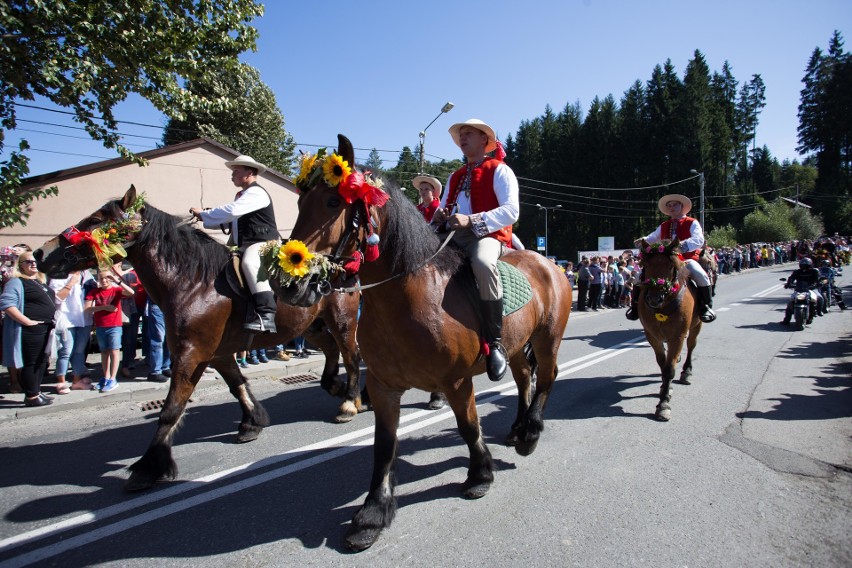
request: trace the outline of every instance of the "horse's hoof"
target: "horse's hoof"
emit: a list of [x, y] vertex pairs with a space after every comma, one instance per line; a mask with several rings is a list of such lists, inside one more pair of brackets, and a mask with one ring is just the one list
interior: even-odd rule
[[488, 481], [483, 481], [477, 483], [465, 482], [462, 488], [462, 494], [465, 499], [478, 499], [485, 496], [489, 490], [492, 482]]
[[655, 415], [655, 420], [663, 422], [668, 422], [671, 417], [671, 409], [666, 408], [664, 409], [658, 409]]
[[236, 438], [236, 442], [240, 444], [250, 442], [256, 440], [259, 436], [262, 430], [263, 429], [258, 428], [256, 429], [250, 429], [238, 432]]
[[535, 450], [539, 441], [537, 437], [536, 439], [527, 441], [522, 440], [518, 440], [515, 446], [516, 452], [520, 455], [525, 457], [531, 455]]
[[136, 492], [149, 489], [155, 485], [159, 478], [155, 478], [154, 476], [141, 474], [134, 471], [124, 485], [124, 490], [128, 492]]
[[509, 447], [513, 447], [517, 445], [519, 438], [517, 431], [513, 430], [507, 435], [505, 441], [505, 445]]
[[686, 385], [690, 385], [692, 384], [690, 380], [689, 376], [687, 376], [681, 375], [681, 376], [678, 382], [681, 384]]
[[380, 534], [382, 529], [376, 528], [364, 528], [362, 529], [351, 529], [346, 536], [344, 543], [345, 547], [350, 551], [355, 552], [359, 552], [365, 550], [374, 544]]

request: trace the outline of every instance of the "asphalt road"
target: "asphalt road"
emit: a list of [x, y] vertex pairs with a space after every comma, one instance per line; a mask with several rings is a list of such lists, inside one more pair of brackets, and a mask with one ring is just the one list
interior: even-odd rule
[[489, 495], [474, 502], [459, 497], [468, 457], [449, 411], [425, 411], [426, 393], [412, 392], [405, 396], [397, 472], [399, 509], [395, 521], [372, 548], [357, 555], [345, 552], [341, 544], [350, 518], [364, 499], [371, 470], [372, 413], [363, 414], [347, 425], [333, 424], [334, 402], [314, 383], [286, 386], [274, 377], [257, 377], [250, 382], [274, 423], [252, 444], [233, 444], [240, 411], [224, 386], [214, 384], [196, 392], [174, 446], [180, 477], [147, 493], [128, 495], [121, 490], [126, 467], [141, 455], [153, 434], [157, 414], [129, 402], [0, 422], [1, 487], [0, 566], [450, 566], [722, 566], [852, 566], [852, 387], [852, 330], [850, 312], [833, 311], [799, 333], [778, 325], [787, 296], [778, 279], [790, 271], [771, 268], [721, 279], [716, 302], [720, 318], [702, 330], [694, 361], [693, 385], [674, 385], [672, 421], [664, 424], [653, 420], [660, 375], [637, 322], [627, 322], [621, 309], [571, 315], [560, 355], [560, 377], [546, 412], [546, 427], [536, 453], [526, 458], [500, 444], [515, 416], [515, 389], [510, 377], [498, 384], [476, 377], [480, 417], [498, 471]]

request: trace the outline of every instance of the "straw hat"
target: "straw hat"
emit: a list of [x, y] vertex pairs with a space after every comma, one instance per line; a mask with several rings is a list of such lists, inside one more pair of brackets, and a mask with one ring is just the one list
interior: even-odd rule
[[668, 194], [661, 198], [658, 203], [658, 208], [663, 214], [668, 215], [668, 213], [665, 207], [666, 203], [673, 201], [679, 201], [683, 205], [682, 214], [684, 215], [688, 214], [692, 207], [690, 199], [683, 195], [679, 194]]
[[449, 132], [456, 145], [460, 147], [460, 141], [459, 137], [460, 129], [464, 126], [469, 126], [481, 131], [487, 135], [488, 141], [485, 150], [486, 154], [493, 151], [497, 148], [497, 141], [495, 132], [489, 125], [478, 119], [470, 119], [461, 123], [456, 123], [449, 128]]
[[224, 162], [228, 168], [232, 169], [237, 166], [241, 166], [251, 168], [256, 168], [258, 175], [266, 171], [267, 167], [264, 165], [254, 160], [251, 156], [245, 155], [240, 155], [233, 160]]
[[415, 189], [419, 191], [421, 183], [428, 183], [433, 189], [433, 194], [440, 194], [442, 190], [442, 185], [438, 179], [432, 176], [424, 175], [419, 175], [412, 179], [412, 184], [414, 185]]

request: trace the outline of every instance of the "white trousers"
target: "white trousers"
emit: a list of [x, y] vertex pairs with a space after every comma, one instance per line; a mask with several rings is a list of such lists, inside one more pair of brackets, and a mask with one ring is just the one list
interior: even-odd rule
[[257, 277], [261, 264], [259, 254], [259, 249], [266, 243], [260, 242], [251, 245], [244, 250], [242, 256], [241, 267], [250, 291], [253, 294], [264, 292], [273, 292], [268, 280], [260, 282], [258, 282]]

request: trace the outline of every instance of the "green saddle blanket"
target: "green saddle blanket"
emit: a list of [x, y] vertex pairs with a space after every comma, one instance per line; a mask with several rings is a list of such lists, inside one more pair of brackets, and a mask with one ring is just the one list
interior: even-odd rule
[[516, 311], [525, 305], [532, 297], [532, 290], [529, 282], [522, 272], [513, 265], [503, 261], [498, 261], [497, 268], [501, 279], [503, 291], [503, 315], [504, 317]]

